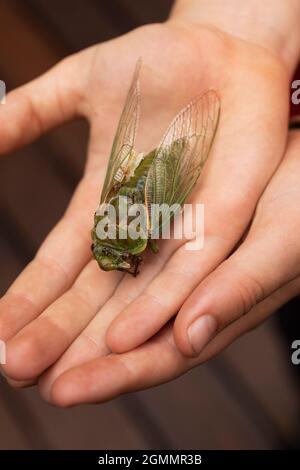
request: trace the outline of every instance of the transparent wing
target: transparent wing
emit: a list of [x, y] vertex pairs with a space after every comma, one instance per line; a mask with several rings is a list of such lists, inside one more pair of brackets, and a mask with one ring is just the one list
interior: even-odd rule
[[[219, 97], [215, 91], [210, 90], [194, 100], [175, 117], [166, 132], [158, 148], [147, 177], [145, 189], [145, 199], [150, 213], [151, 204], [165, 204], [169, 206], [176, 204], [182, 205], [196, 183], [210, 150], [218, 124], [220, 109]], [[149, 226], [151, 231], [159, 228]], [[162, 209], [162, 216], [160, 220], [163, 220], [164, 212]], [[165, 211], [169, 210], [166, 205]]]
[[138, 122], [140, 109], [139, 75], [140, 69], [143, 61], [139, 59], [136, 65], [134, 75], [128, 93], [126, 100], [119, 122], [115, 137], [113, 143], [105, 179], [101, 196], [101, 203], [105, 201], [108, 194], [116, 181], [114, 179], [119, 169], [130, 164], [130, 157], [134, 154], [133, 149]]

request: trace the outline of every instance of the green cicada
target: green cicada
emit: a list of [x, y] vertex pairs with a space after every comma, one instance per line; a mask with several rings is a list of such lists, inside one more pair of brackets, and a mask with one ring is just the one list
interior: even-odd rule
[[[136, 132], [139, 116], [140, 101], [139, 88], [139, 73], [142, 60], [138, 60], [134, 75], [121, 116], [113, 143], [108, 167], [101, 196], [100, 205], [95, 215], [92, 236], [93, 241], [92, 248], [93, 254], [101, 269], [106, 271], [117, 270], [128, 272], [136, 276], [138, 272], [138, 267], [142, 259], [142, 254], [149, 245], [154, 253], [158, 252], [155, 240], [161, 228], [161, 217], [152, 221], [150, 208], [153, 205], [171, 206], [175, 203], [181, 207], [193, 188], [200, 174], [211, 147], [219, 120], [220, 105], [218, 95], [211, 89], [195, 99], [183, 109], [179, 113], [172, 121], [159, 146], [144, 156], [135, 151], [134, 146]], [[127, 198], [129, 209], [132, 205], [141, 204], [144, 208], [143, 229], [138, 237], [124, 236], [124, 225], [119, 218], [107, 222], [113, 230], [114, 236], [111, 235], [111, 230], [107, 230], [105, 236], [99, 234], [97, 228], [108, 215], [101, 210], [108, 204], [118, 211], [122, 198]]]

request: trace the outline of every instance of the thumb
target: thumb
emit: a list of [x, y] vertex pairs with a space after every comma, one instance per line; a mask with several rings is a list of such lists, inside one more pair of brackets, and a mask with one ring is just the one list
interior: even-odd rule
[[300, 226], [300, 211], [295, 195], [299, 195], [299, 177], [300, 163], [299, 159], [300, 141], [300, 134], [291, 135], [286, 155], [267, 188], [258, 205], [255, 217], [247, 237], [237, 250], [201, 283], [183, 305], [176, 319], [174, 326], [174, 336], [178, 347], [182, 353], [188, 356], [197, 356], [210, 341], [215, 336], [228, 325], [238, 319], [245, 314], [252, 315], [253, 307], [284, 286], [299, 276], [300, 254], [299, 234]]
[[250, 239], [246, 240], [234, 254], [224, 262], [199, 285], [181, 308], [174, 325], [174, 335], [177, 346], [184, 355], [191, 356], [198, 356], [205, 346], [224, 328], [247, 313], [257, 304], [266, 298], [273, 292], [297, 276], [299, 269], [300, 260], [296, 261], [291, 240], [286, 240], [289, 236], [286, 229], [278, 226], [276, 231], [272, 226], [269, 233], [262, 237], [253, 235]]
[[87, 79], [86, 72], [89, 68], [86, 63], [91, 57], [91, 48], [89, 50], [75, 54], [66, 58], [40, 77], [14, 90], [7, 95], [5, 104], [0, 104], [0, 154], [4, 154], [30, 142], [47, 130], [68, 120], [80, 114], [84, 114], [83, 107], [85, 84]]

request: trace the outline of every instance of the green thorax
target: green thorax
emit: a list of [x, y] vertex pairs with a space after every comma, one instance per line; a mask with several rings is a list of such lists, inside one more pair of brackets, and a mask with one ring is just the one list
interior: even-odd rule
[[[128, 210], [131, 204], [144, 204], [145, 194], [145, 185], [148, 173], [154, 157], [155, 155], [155, 150], [153, 150], [142, 159], [135, 170], [133, 175], [124, 183], [121, 186], [115, 193], [106, 203], [112, 204], [115, 208], [118, 214], [119, 196], [127, 196]], [[108, 246], [113, 247], [122, 251], [126, 251], [133, 254], [138, 254], [145, 250], [147, 245], [147, 239], [143, 238], [140, 238], [133, 240], [128, 237], [125, 239], [121, 239], [117, 236], [116, 240], [111, 240], [107, 239], [103, 240], [96, 240], [94, 232], [93, 240], [104, 246]], [[102, 217], [96, 216], [95, 221], [95, 226]], [[118, 225], [117, 227], [117, 235], [118, 233]]]

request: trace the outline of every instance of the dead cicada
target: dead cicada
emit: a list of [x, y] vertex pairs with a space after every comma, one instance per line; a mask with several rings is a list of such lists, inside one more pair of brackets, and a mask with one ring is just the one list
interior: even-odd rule
[[[211, 147], [218, 123], [220, 108], [219, 98], [215, 91], [209, 90], [189, 103], [172, 121], [159, 146], [146, 155], [135, 152], [134, 145], [140, 107], [139, 88], [139, 74], [141, 63], [139, 59], [115, 136], [102, 192], [99, 208], [95, 214], [92, 236], [93, 242], [92, 248], [93, 254], [102, 270], [120, 270], [136, 275], [144, 252], [149, 244], [154, 253], [158, 252], [155, 240], [159, 235], [163, 220], [162, 214], [154, 218], [150, 210], [151, 206], [166, 207], [176, 204], [181, 208], [190, 193], [200, 174]], [[132, 236], [125, 229], [128, 225], [121, 216], [110, 217], [106, 208], [110, 206], [118, 212], [125, 198], [127, 203], [125, 221], [127, 223], [131, 217], [130, 210], [137, 205], [143, 208], [137, 236]]]

